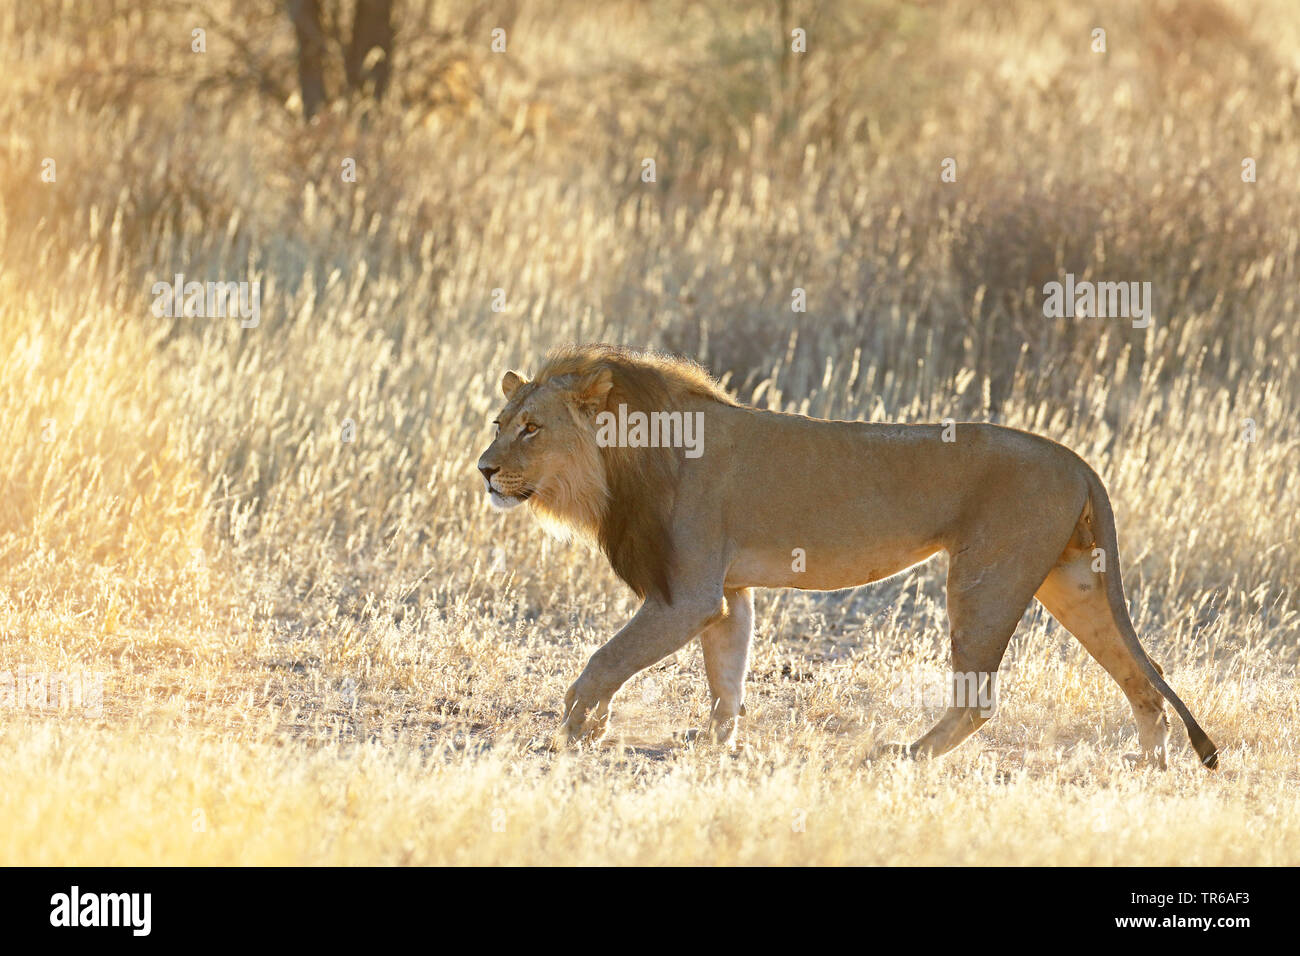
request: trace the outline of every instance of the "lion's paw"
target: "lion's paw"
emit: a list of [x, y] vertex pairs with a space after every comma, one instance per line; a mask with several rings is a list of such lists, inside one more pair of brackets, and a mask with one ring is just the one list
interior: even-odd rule
[[916, 759], [919, 755], [914, 745], [898, 743], [887, 743], [877, 747], [870, 752], [867, 759], [872, 760], [899, 759]]
[[1130, 752], [1123, 755], [1124, 762], [1127, 767], [1134, 770], [1148, 769], [1167, 770], [1167, 763], [1163, 752], [1150, 753]]

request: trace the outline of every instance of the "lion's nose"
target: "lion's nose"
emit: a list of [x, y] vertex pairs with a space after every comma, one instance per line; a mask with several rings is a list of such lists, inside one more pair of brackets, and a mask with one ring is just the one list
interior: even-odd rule
[[501, 469], [494, 467], [488, 467], [480, 466], [479, 470], [483, 475], [486, 481], [490, 484], [491, 477]]

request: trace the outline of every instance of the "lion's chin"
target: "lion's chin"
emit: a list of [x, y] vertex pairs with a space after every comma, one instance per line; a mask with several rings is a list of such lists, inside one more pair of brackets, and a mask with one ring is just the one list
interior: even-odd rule
[[497, 510], [504, 511], [510, 510], [524, 503], [528, 496], [521, 497], [509, 496], [503, 495], [494, 489], [489, 489], [489, 496], [492, 507]]

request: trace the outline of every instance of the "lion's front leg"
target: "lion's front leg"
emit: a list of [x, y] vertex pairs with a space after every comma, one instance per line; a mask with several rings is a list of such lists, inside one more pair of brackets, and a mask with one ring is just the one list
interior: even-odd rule
[[592, 673], [591, 662], [579, 677], [568, 689], [565, 696], [564, 711], [565, 717], [559, 731], [560, 743], [574, 744], [580, 741], [598, 743], [607, 732], [610, 714], [610, 702], [616, 687], [607, 691]]
[[727, 604], [725, 615], [700, 633], [707, 679], [710, 687], [710, 727], [716, 742], [729, 747], [734, 746], [739, 717], [744, 715], [744, 682], [748, 667], [754, 622], [752, 593], [746, 588], [726, 592]]
[[563, 742], [598, 741], [608, 730], [611, 698], [630, 677], [681, 648], [706, 626], [725, 612], [721, 587], [712, 592], [679, 594], [671, 605], [658, 598], [648, 598], [630, 622], [626, 625], [592, 656], [583, 672], [566, 693], [564, 719], [559, 732]]

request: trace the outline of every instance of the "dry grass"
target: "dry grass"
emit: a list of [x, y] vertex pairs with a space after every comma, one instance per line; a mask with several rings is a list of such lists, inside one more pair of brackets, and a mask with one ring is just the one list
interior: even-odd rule
[[[292, 90], [292, 35], [273, 4], [47, 3], [1, 11], [0, 413], [11, 437], [0, 465], [0, 671], [103, 673], [103, 713], [0, 707], [0, 859], [7, 863], [783, 863], [1294, 864], [1299, 861], [1296, 579], [1300, 579], [1300, 192], [1300, 17], [1289, 2], [1099, 2], [1092, 17], [1067, 2], [792, 4], [811, 44], [807, 57], [783, 60], [776, 6], [548, 3], [519, 10], [408, 2], [393, 98], [381, 112], [333, 110], [305, 129], [278, 91]], [[488, 513], [472, 463], [488, 440], [499, 375], [566, 341], [665, 346], [699, 357], [747, 400], [829, 416], [900, 420], [987, 419], [1040, 431], [1077, 448], [1102, 473], [1115, 503], [1137, 629], [1224, 753], [1212, 776], [1183, 748], [1166, 775], [1122, 769], [1135, 729], [1119, 688], [1038, 608], [1029, 612], [1004, 665], [1000, 714], [973, 741], [935, 765], [862, 763], [873, 742], [918, 736], [936, 716], [908, 693], [946, 666], [940, 566], [854, 593], [762, 595], [743, 750], [731, 756], [674, 737], [705, 718], [703, 667], [693, 646], [632, 681], [615, 702], [616, 740], [593, 754], [542, 751], [567, 683], [635, 605], [598, 556], [547, 539], [522, 513]], [[1120, 321], [1044, 319], [1041, 286], [1064, 274], [1153, 283], [1157, 313], [1146, 332]], [[154, 318], [150, 286], [179, 272], [196, 279], [262, 281], [262, 321]], [[484, 52], [495, 24], [509, 25], [509, 57]], [[212, 24], [207, 55], [188, 52], [193, 23]], [[1108, 54], [1088, 49], [1094, 25], [1108, 28]], [[1259, 182], [1241, 182], [1241, 157], [1258, 159]], [[957, 158], [958, 183], [940, 183], [939, 162]], [[357, 159], [359, 182], [340, 182], [342, 158]], [[642, 158], [657, 159], [658, 183], [640, 182]], [[807, 289], [808, 313], [790, 312], [793, 287]], [[42, 158], [57, 160], [57, 182], [39, 181]]]

